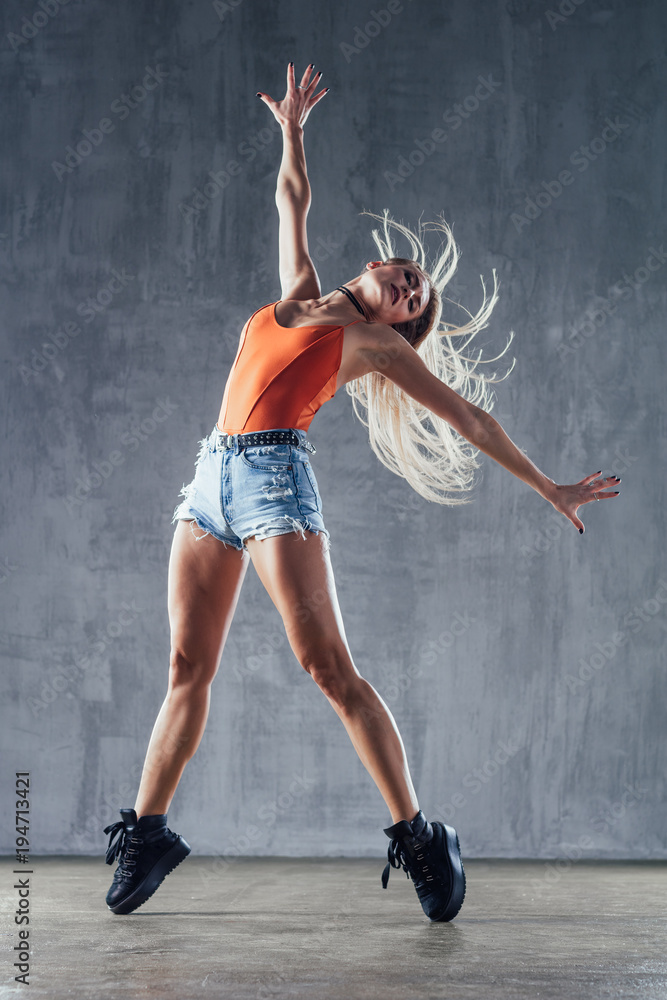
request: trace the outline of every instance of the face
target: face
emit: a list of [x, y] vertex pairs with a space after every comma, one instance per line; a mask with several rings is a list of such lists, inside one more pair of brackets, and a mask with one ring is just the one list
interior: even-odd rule
[[415, 320], [423, 313], [428, 303], [430, 291], [427, 281], [414, 264], [386, 264], [381, 261], [367, 263], [366, 299], [378, 321], [391, 325]]

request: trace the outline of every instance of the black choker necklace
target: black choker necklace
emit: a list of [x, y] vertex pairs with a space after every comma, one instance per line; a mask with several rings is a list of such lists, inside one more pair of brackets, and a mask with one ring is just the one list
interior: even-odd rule
[[338, 286], [337, 289], [344, 293], [350, 300], [355, 306], [360, 313], [366, 318], [365, 314], [363, 309], [356, 298], [348, 289], [343, 286]]

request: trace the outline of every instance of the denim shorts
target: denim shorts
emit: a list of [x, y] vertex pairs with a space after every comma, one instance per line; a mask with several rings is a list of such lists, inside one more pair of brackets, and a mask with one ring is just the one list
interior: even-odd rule
[[233, 440], [233, 447], [222, 448], [222, 435], [216, 424], [210, 434], [199, 442], [200, 448], [195, 464], [195, 474], [191, 483], [184, 485], [180, 493], [184, 498], [175, 509], [171, 522], [192, 519], [205, 534], [192, 534], [198, 539], [210, 534], [227, 545], [246, 551], [245, 539], [253, 535], [260, 539], [296, 531], [305, 539], [305, 530], [324, 535], [326, 551], [330, 549], [330, 534], [324, 525], [321, 499], [315, 475], [309, 459], [306, 432], [295, 428], [274, 428], [278, 430], [292, 429], [299, 437], [299, 445], [283, 444], [246, 446], [238, 440], [238, 434], [228, 436]]

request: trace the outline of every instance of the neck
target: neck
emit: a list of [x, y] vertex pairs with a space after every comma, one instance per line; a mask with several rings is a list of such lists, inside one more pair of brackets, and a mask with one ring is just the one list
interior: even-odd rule
[[362, 298], [345, 285], [337, 286], [336, 292], [343, 294], [357, 311], [365, 320], [369, 321], [369, 311]]

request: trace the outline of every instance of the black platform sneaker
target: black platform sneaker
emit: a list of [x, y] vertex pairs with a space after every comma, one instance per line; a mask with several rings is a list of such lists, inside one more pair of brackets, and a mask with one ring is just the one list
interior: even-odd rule
[[169, 830], [166, 825], [166, 815], [143, 816], [138, 820], [134, 809], [120, 809], [122, 820], [106, 827], [103, 832], [110, 834], [106, 858], [106, 863], [111, 865], [118, 856], [119, 864], [106, 897], [107, 906], [116, 914], [128, 914], [148, 900], [165, 878], [191, 851], [189, 844], [179, 835]]
[[403, 868], [412, 880], [425, 913], [433, 921], [448, 921], [454, 918], [462, 906], [466, 889], [465, 875], [461, 861], [458, 836], [453, 828], [438, 822], [428, 823], [420, 810], [411, 822], [403, 820], [383, 831], [392, 840], [388, 850], [388, 862], [382, 874], [382, 886], [386, 888], [391, 868]]

